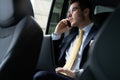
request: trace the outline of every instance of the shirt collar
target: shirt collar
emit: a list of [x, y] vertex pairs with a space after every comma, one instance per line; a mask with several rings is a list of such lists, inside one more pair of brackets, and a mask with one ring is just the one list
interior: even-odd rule
[[88, 34], [94, 24], [95, 23], [91, 23], [89, 24], [83, 28], [85, 34]]

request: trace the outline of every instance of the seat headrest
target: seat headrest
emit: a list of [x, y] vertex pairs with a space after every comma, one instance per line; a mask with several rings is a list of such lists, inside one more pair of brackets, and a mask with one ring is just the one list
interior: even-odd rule
[[0, 0], [0, 27], [4, 28], [5, 27], [9, 27], [11, 25], [15, 24], [22, 18], [28, 15], [34, 16], [32, 6], [30, 0]]
[[99, 13], [95, 15], [94, 14], [93, 21], [94, 22], [96, 26], [102, 26], [102, 25], [108, 17], [112, 12], [102, 12], [104, 13]]

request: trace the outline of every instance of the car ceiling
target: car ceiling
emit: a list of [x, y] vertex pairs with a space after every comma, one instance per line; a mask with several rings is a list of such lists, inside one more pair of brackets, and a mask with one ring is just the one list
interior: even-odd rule
[[92, 0], [90, 1], [94, 2], [95, 5], [99, 5], [111, 7], [115, 8], [119, 3], [120, 5], [120, 0]]

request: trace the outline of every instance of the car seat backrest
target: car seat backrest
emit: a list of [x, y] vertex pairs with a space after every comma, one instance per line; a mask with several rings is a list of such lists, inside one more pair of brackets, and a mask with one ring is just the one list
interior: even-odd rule
[[116, 11], [112, 13], [105, 23], [100, 31], [96, 37], [96, 41], [95, 42], [91, 48], [90, 52], [92, 55], [90, 61], [90, 65], [89, 63], [90, 68], [97, 80], [111, 80], [120, 79], [119, 72], [120, 74], [120, 68], [119, 70], [120, 64], [119, 60], [120, 54], [119, 55], [120, 51], [119, 48], [120, 40], [119, 36], [120, 32], [120, 6], [115, 10]]
[[34, 73], [34, 69], [35, 69], [40, 51], [43, 37], [43, 32], [39, 25], [37, 23], [34, 19], [34, 15], [32, 7], [30, 0], [0, 0], [0, 80], [32, 80], [32, 77]]
[[93, 23], [94, 21], [95, 25], [99, 27], [103, 25], [101, 24], [105, 24], [104, 23], [108, 17], [112, 12], [103, 12], [101, 13], [95, 14], [93, 18]]
[[102, 27], [96, 36], [94, 43], [91, 45], [89, 53], [90, 55], [88, 56], [90, 56], [86, 64], [86, 66], [85, 70], [82, 75], [79, 76], [78, 80], [80, 79], [85, 80], [113, 80], [120, 79], [119, 72], [120, 74], [120, 61], [119, 63], [120, 56], [120, 52], [119, 48], [120, 40], [119, 36], [120, 32], [119, 29], [120, 31], [120, 6], [118, 6], [118, 8], [112, 13], [110, 15], [103, 25]]
[[38, 62], [36, 68], [37, 71], [40, 70], [48, 71], [53, 72], [55, 72], [55, 61], [54, 56], [53, 45], [51, 35], [44, 35], [43, 42], [42, 43], [41, 52], [40, 53]]

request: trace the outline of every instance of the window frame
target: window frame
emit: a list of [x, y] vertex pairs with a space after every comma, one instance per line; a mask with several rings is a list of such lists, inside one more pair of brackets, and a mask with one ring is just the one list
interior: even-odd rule
[[[51, 8], [49, 14], [46, 28], [45, 33], [46, 34], [52, 34], [50, 33], [49, 33], [51, 20], [53, 12], [53, 10], [55, 6], [55, 4], [57, 0], [53, 0], [51, 6]], [[59, 20], [60, 20], [66, 17], [66, 16], [68, 9], [68, 1], [70, 0], [64, 0], [63, 3], [61, 12]]]

